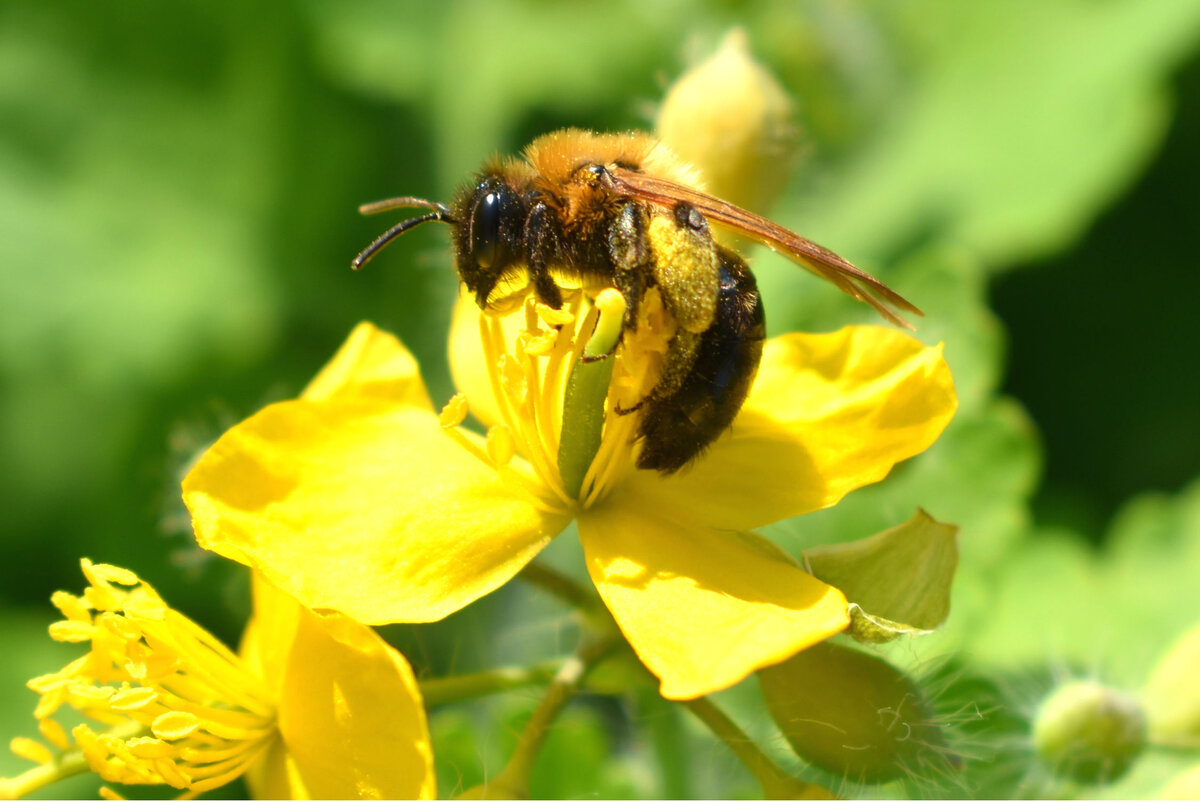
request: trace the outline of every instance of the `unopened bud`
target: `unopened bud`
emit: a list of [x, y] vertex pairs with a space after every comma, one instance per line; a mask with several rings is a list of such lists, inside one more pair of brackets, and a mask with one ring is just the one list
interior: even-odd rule
[[1044, 700], [1035, 717], [1033, 736], [1034, 747], [1040, 759], [1057, 774], [1084, 783], [1110, 782], [1122, 775], [1141, 751], [1146, 741], [1146, 718], [1138, 702], [1131, 697], [1094, 681], [1080, 680], [1062, 685]]
[[708, 192], [734, 204], [762, 213], [775, 200], [785, 183], [797, 138], [791, 100], [770, 72], [752, 58], [746, 34], [739, 28], [729, 32], [716, 52], [681, 76], [671, 87], [661, 107], [656, 125], [657, 136], [684, 160], [700, 168]]
[[884, 782], [897, 779], [918, 769], [947, 771], [956, 767], [956, 761], [948, 749], [941, 728], [932, 718], [920, 689], [912, 679], [878, 657], [825, 642], [809, 648], [780, 664], [758, 672], [769, 711], [798, 756], [832, 773], [855, 781]]

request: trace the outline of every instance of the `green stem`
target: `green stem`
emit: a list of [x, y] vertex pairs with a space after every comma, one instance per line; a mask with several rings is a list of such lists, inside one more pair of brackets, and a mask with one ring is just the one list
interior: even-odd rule
[[594, 592], [562, 573], [539, 562], [531, 562], [522, 569], [518, 576], [557, 597], [572, 606], [587, 612], [593, 612], [597, 607], [597, 598]]
[[529, 782], [534, 762], [554, 721], [570, 699], [588, 672], [619, 643], [619, 637], [607, 636], [586, 638], [575, 654], [564, 662], [524, 728], [517, 745], [506, 767], [487, 784], [487, 792], [492, 795], [498, 794], [510, 798], [529, 798]]
[[552, 681], [560, 664], [556, 660], [525, 667], [507, 667], [456, 676], [425, 679], [419, 682], [420, 690], [425, 703], [429, 707], [463, 701], [508, 690], [536, 685], [545, 685]]
[[706, 697], [700, 697], [684, 703], [713, 733], [717, 735], [754, 776], [761, 786], [764, 798], [771, 799], [831, 799], [835, 798], [826, 788], [801, 781], [782, 770], [745, 732]]

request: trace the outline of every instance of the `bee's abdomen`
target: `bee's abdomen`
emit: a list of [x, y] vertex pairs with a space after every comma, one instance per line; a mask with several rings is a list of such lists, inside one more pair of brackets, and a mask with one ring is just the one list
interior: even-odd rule
[[732, 423], [746, 398], [760, 362], [765, 332], [764, 314], [754, 277], [741, 259], [731, 251], [720, 248], [720, 285], [714, 322], [702, 335], [696, 358], [676, 392], [665, 398], [653, 400], [645, 406], [639, 428], [643, 448], [637, 462], [638, 467], [669, 473], [675, 472], [696, 457]]

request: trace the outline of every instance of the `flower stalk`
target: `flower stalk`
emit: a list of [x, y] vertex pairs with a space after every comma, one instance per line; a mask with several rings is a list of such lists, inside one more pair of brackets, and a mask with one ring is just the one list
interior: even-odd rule
[[833, 799], [833, 795], [821, 786], [801, 781], [785, 772], [734, 722], [707, 697], [699, 697], [685, 702], [688, 709], [708, 727], [733, 752], [759, 783], [765, 799]]
[[526, 725], [507, 765], [495, 778], [487, 783], [487, 795], [511, 798], [528, 798], [530, 777], [535, 760], [554, 721], [564, 708], [591, 669], [608, 655], [621, 642], [617, 635], [585, 638], [576, 653], [562, 664]]
[[600, 602], [596, 595], [568, 576], [539, 562], [531, 562], [521, 569], [519, 576], [526, 581], [538, 587], [588, 615], [599, 611]]
[[456, 676], [437, 677], [419, 681], [419, 687], [426, 706], [430, 708], [531, 686], [548, 684], [554, 679], [561, 664], [557, 660], [541, 662], [527, 667], [510, 666]]

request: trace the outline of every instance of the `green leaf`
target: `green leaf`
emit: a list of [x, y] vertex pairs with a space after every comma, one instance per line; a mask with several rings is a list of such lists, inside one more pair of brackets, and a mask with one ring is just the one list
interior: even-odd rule
[[1075, 531], [1039, 528], [1017, 543], [997, 563], [987, 583], [976, 590], [980, 594], [969, 622], [953, 616], [949, 626], [963, 638], [963, 645], [977, 661], [996, 667], [1014, 667], [1044, 662], [1049, 652], [1058, 663], [1086, 667], [1103, 666], [1104, 680], [1132, 687], [1142, 684], [1162, 652], [1195, 622], [1195, 611], [1200, 608], [1200, 584], [1196, 580], [1196, 566], [1200, 564], [1200, 540], [1192, 535], [1200, 529], [1200, 480], [1173, 496], [1150, 492], [1127, 503], [1118, 513], [1100, 552]]
[[930, 238], [963, 243], [994, 269], [1058, 249], [1072, 242], [1144, 165], [1164, 135], [1169, 114], [1162, 87], [1168, 74], [1198, 40], [1200, 6], [1190, 0], [1121, 0], [1086, 4], [1071, 0], [1013, 0], [1003, 3], [948, 3], [937, 0], [916, 0], [881, 6], [879, 28], [860, 31], [885, 42], [874, 66], [888, 79], [890, 107], [875, 122], [872, 133], [820, 186], [820, 197], [792, 205], [788, 218], [805, 221], [806, 234], [854, 259], [891, 259], [912, 243]]
[[900, 636], [933, 630], [945, 620], [950, 608], [950, 590], [958, 560], [957, 527], [940, 523], [920, 509], [910, 521], [859, 541], [811, 548], [804, 552], [806, 564], [814, 576], [841, 589], [851, 603], [851, 634], [860, 640], [882, 642]]

